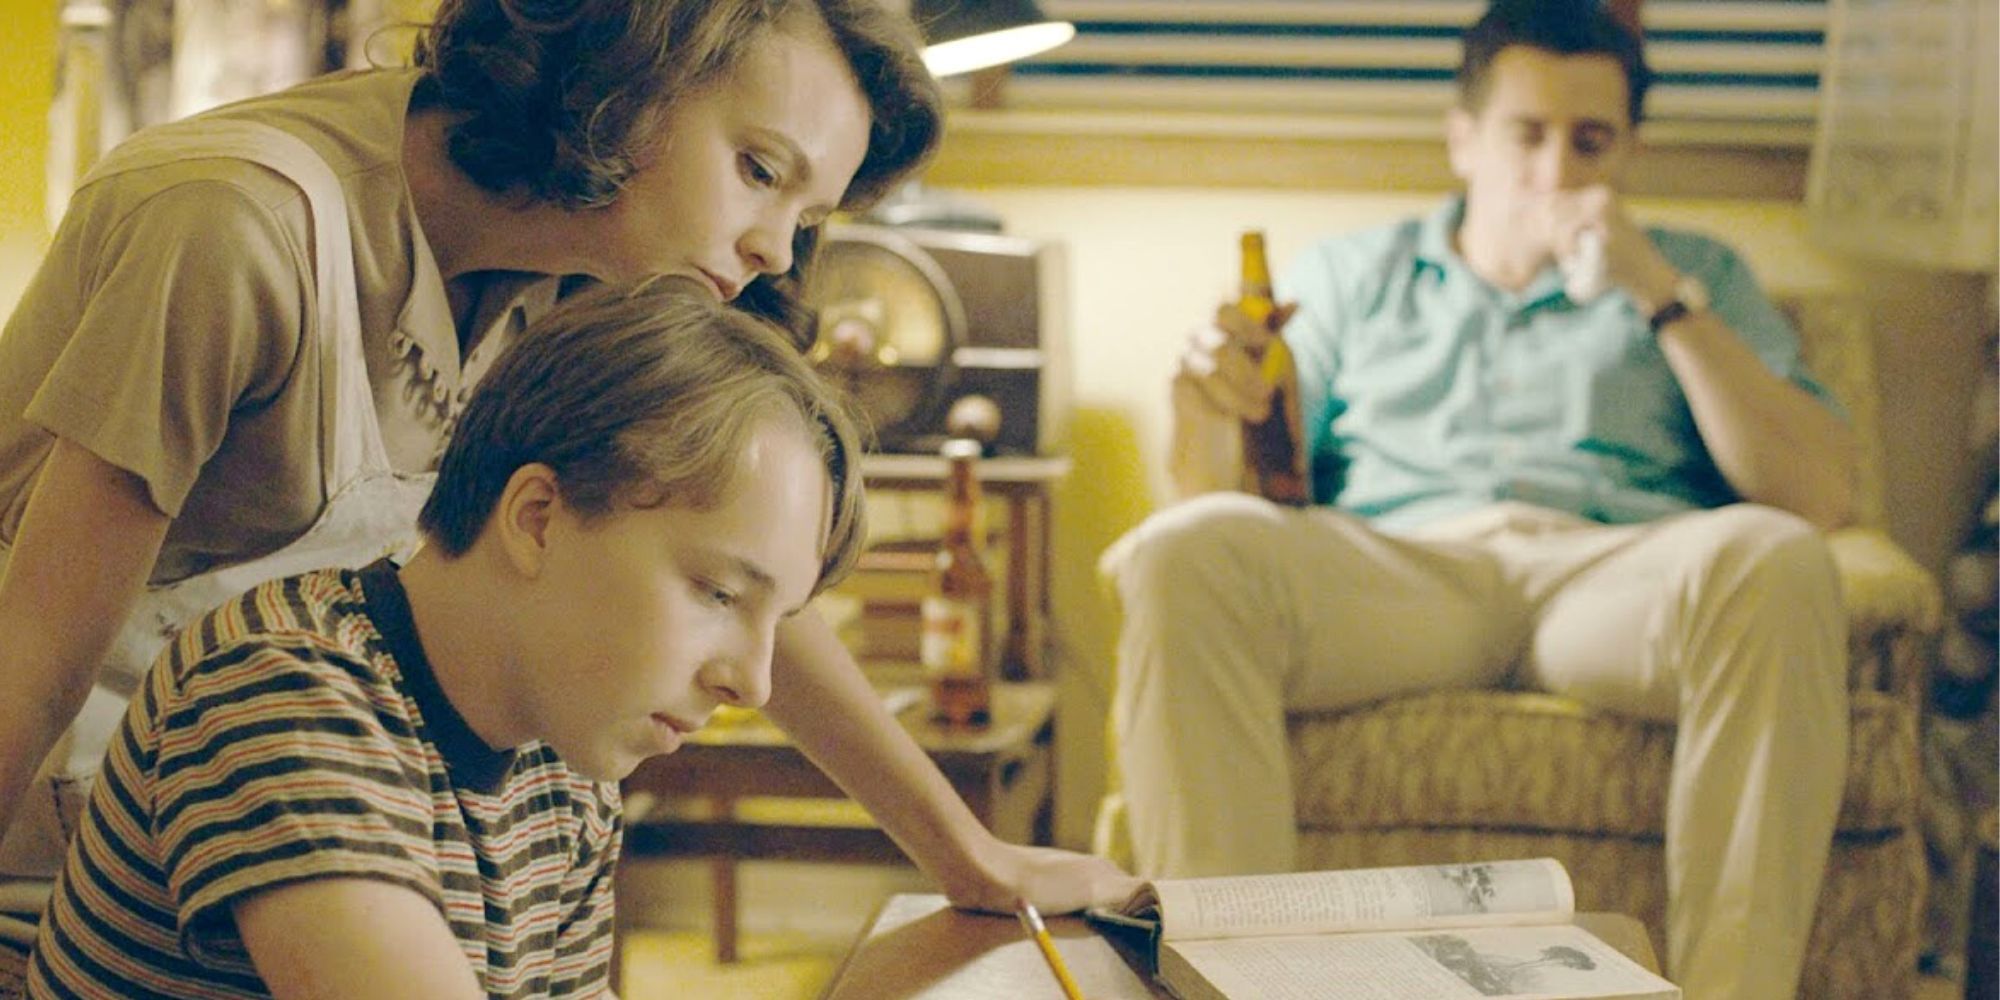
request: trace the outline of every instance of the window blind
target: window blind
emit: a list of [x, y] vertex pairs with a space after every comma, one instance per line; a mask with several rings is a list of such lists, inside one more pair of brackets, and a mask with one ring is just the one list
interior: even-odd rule
[[[1377, 119], [1408, 131], [1436, 130], [1438, 119], [1453, 101], [1460, 32], [1485, 10], [1480, 0], [1042, 0], [1047, 15], [1077, 24], [1075, 41], [1015, 66], [1007, 97], [1008, 107], [1035, 110], [1250, 112]], [[1648, 58], [1657, 78], [1648, 100], [1649, 138], [1726, 132], [1732, 140], [1795, 146], [1809, 142], [1815, 113], [1827, 14], [1825, 0], [1650, 0], [1643, 8]]]

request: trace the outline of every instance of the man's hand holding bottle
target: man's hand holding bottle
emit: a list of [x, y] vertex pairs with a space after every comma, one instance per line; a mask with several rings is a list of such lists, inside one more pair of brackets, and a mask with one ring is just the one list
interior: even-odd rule
[[1190, 332], [1175, 373], [1172, 395], [1175, 429], [1171, 471], [1183, 496], [1228, 489], [1248, 488], [1283, 503], [1309, 503], [1299, 458], [1296, 373], [1279, 333], [1296, 310], [1296, 304], [1279, 305], [1274, 301], [1260, 233], [1244, 234], [1242, 287], [1236, 300], [1220, 304], [1211, 322]]

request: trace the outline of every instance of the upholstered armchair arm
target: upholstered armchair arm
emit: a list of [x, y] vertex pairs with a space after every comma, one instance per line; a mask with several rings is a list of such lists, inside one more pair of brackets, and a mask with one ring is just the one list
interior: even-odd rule
[[1914, 707], [1920, 706], [1927, 677], [1925, 665], [1929, 641], [1939, 627], [1942, 601], [1938, 582], [1879, 529], [1852, 526], [1829, 533], [1828, 542], [1840, 574], [1849, 619], [1851, 688], [1887, 691]]

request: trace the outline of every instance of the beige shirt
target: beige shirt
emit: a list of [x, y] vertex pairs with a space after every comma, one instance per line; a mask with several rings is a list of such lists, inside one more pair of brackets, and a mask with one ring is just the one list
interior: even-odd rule
[[[315, 338], [310, 228], [302, 192], [281, 176], [245, 161], [196, 159], [96, 180], [77, 191], [40, 269], [0, 337], [0, 543], [15, 538], [35, 475], [58, 435], [143, 478], [155, 506], [174, 519], [151, 579], [160, 584], [276, 551], [312, 526], [328, 496], [321, 475], [318, 382], [296, 377]], [[414, 212], [401, 164], [405, 118], [418, 75], [412, 70], [334, 75], [164, 127], [198, 129], [209, 116], [249, 118], [293, 132], [315, 149], [339, 177], [348, 202], [366, 365], [389, 458], [399, 472], [431, 470], [472, 386], [528, 320], [554, 302], [556, 280], [533, 276], [489, 283], [474, 310], [469, 352], [463, 352], [439, 271]]]

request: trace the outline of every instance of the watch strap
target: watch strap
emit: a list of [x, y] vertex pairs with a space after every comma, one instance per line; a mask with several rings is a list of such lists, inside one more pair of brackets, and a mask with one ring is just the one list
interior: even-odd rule
[[1659, 334], [1665, 327], [1689, 315], [1692, 311], [1685, 301], [1676, 297], [1662, 306], [1651, 315], [1647, 321], [1648, 328], [1655, 335]]

